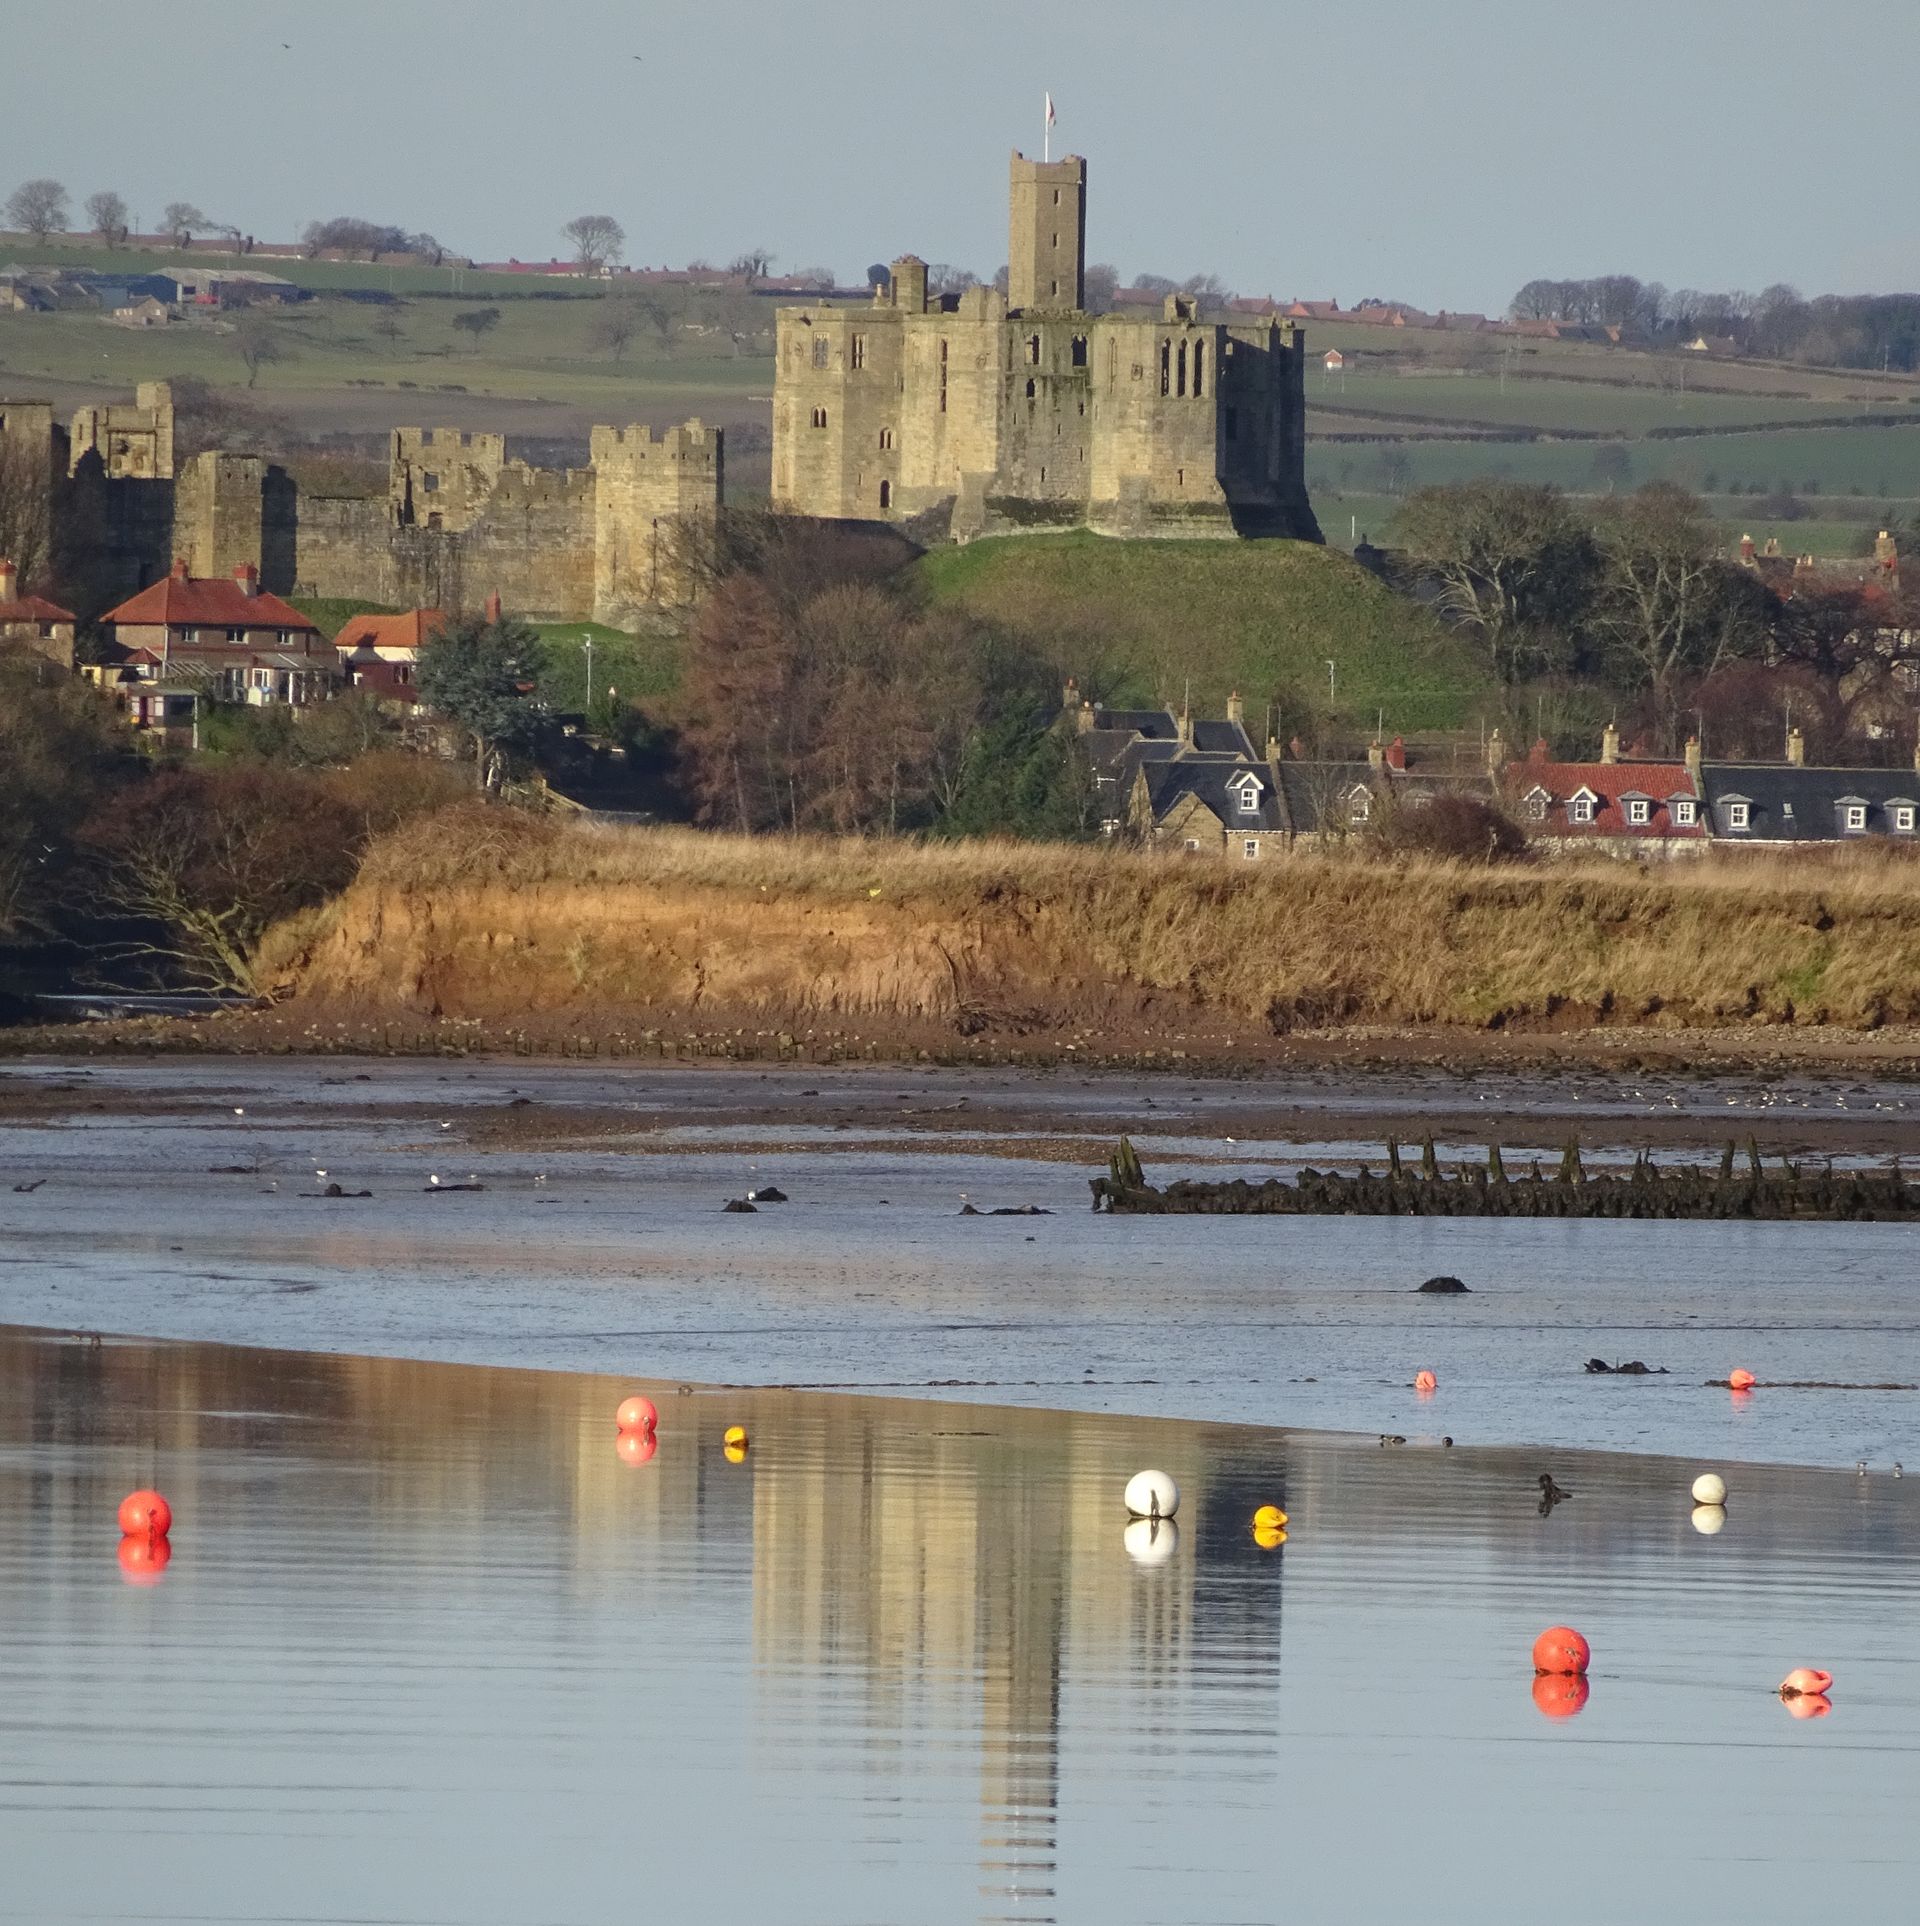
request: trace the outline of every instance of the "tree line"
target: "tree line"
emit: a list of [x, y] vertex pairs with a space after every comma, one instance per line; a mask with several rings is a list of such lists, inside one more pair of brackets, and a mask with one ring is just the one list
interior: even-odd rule
[[[1487, 479], [1415, 490], [1396, 513], [1389, 573], [1480, 644], [1488, 670], [1508, 690], [1585, 687], [1624, 705], [1636, 726], [1669, 753], [1710, 715], [1718, 753], [1778, 757], [1787, 709], [1799, 719], [1815, 754], [1901, 758], [1913, 748], [1913, 726], [1900, 678], [1899, 639], [1920, 628], [1920, 595], [1890, 583], [1770, 576], [1729, 556], [1702, 501], [1673, 484], [1659, 481], [1602, 501], [1576, 500], [1551, 486]], [[1920, 541], [1920, 525], [1902, 534]]]
[[1792, 286], [1777, 283], [1758, 294], [1675, 289], [1622, 274], [1569, 280], [1535, 279], [1521, 287], [1508, 308], [1511, 318], [1620, 327], [1655, 344], [1677, 345], [1704, 336], [1732, 341], [1740, 350], [1765, 357], [1824, 365], [1914, 372], [1920, 365], [1920, 294], [1804, 296]]

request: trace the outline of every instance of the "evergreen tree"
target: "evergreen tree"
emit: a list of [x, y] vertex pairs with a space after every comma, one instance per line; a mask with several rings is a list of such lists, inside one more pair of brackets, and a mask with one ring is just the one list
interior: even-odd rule
[[462, 618], [421, 648], [415, 682], [422, 703], [464, 728], [473, 739], [477, 780], [482, 787], [492, 787], [499, 757], [507, 749], [528, 745], [537, 727], [540, 710], [533, 690], [539, 664], [540, 640], [533, 628], [516, 619], [470, 616]]

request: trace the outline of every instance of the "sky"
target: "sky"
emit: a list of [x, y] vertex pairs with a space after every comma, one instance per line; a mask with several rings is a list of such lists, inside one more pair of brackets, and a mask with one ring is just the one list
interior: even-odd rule
[[1057, 100], [1054, 150], [1089, 160], [1088, 257], [1133, 273], [1216, 273], [1242, 293], [1498, 312], [1527, 278], [1624, 272], [1677, 287], [1855, 292], [1920, 289], [1920, 114], [1913, 106], [1914, 0], [1371, 0], [1353, 8], [1228, 0], [1197, 8], [1170, 0], [962, 0], [935, 8], [860, 0], [76, 0], [7, 0], [0, 197], [25, 177], [54, 175], [75, 197], [112, 187], [151, 225], [165, 202], [182, 198], [266, 241], [342, 213], [430, 232], [475, 259], [540, 258], [566, 249], [558, 229], [578, 212], [612, 212], [626, 228], [631, 263], [673, 266], [765, 246], [784, 270], [830, 265], [844, 279], [906, 251], [989, 275], [1004, 261], [1007, 153], [1040, 149], [1043, 92]]

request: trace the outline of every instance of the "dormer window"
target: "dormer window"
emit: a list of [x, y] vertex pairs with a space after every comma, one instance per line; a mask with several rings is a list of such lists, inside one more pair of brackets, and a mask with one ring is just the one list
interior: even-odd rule
[[1682, 797], [1670, 798], [1669, 805], [1671, 819], [1677, 827], [1690, 827], [1695, 825], [1697, 804], [1694, 799]]
[[1597, 798], [1591, 790], [1583, 788], [1572, 796], [1567, 802], [1567, 815], [1569, 823], [1586, 824], [1593, 822]]
[[1868, 809], [1864, 801], [1850, 800], [1842, 803], [1842, 824], [1846, 832], [1855, 834], [1864, 832], [1867, 826]]
[[1548, 792], [1543, 788], [1537, 787], [1528, 792], [1524, 800], [1524, 808], [1528, 820], [1536, 822], [1546, 821], [1550, 799]]
[[1727, 800], [1725, 807], [1726, 820], [1729, 830], [1746, 831], [1751, 827], [1751, 805], [1746, 799]]
[[1363, 787], [1357, 787], [1350, 793], [1350, 820], [1355, 823], [1365, 823], [1370, 817], [1372, 796], [1369, 791]]
[[1256, 814], [1260, 806], [1261, 786], [1259, 779], [1248, 774], [1237, 779], [1233, 786], [1236, 797], [1238, 810], [1242, 814]]
[[1894, 802], [1888, 805], [1890, 825], [1894, 832], [1902, 834], [1911, 834], [1915, 832], [1916, 806], [1909, 802]]
[[1643, 797], [1629, 797], [1624, 799], [1624, 820], [1631, 826], [1645, 826], [1650, 823], [1651, 805], [1650, 799]]

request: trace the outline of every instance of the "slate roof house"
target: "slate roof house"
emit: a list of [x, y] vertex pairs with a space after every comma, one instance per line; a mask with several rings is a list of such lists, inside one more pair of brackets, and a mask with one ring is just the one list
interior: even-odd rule
[[1916, 767], [1884, 769], [1810, 767], [1794, 761], [1776, 765], [1707, 763], [1703, 767], [1703, 790], [1713, 835], [1720, 847], [1772, 846], [1856, 841], [1878, 837], [1908, 841], [1920, 840], [1920, 757], [1916, 755]]

